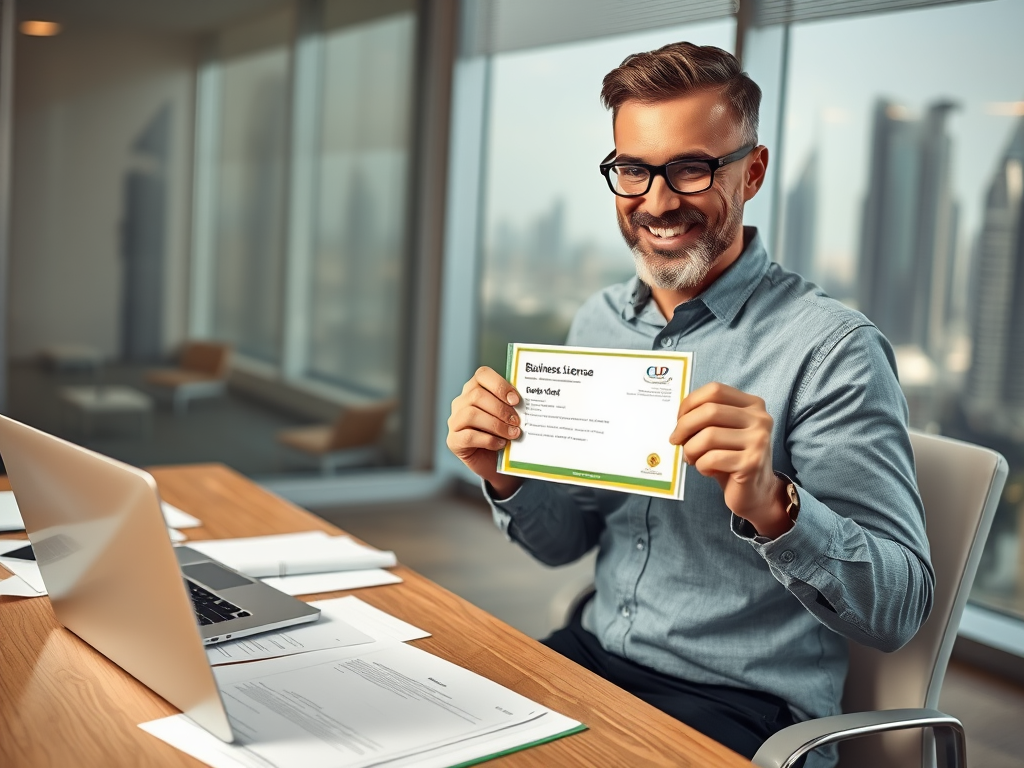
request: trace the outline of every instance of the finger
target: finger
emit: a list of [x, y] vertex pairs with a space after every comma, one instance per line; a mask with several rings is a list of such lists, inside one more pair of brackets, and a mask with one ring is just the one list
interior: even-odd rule
[[684, 444], [700, 431], [713, 426], [740, 429], [749, 427], [753, 422], [752, 410], [729, 405], [708, 402], [687, 413], [678, 419], [676, 427], [669, 439], [672, 444]]
[[468, 429], [464, 429], [458, 432], [450, 434], [447, 441], [448, 448], [457, 456], [466, 455], [478, 450], [498, 451], [507, 445], [507, 440], [491, 434]]
[[499, 418], [492, 415], [475, 407], [469, 406], [452, 415], [449, 421], [449, 428], [452, 433], [464, 430], [474, 430], [491, 434], [501, 438], [517, 438], [521, 432], [519, 427], [508, 424]]
[[716, 449], [705, 453], [692, 465], [701, 475], [715, 477], [724, 477], [742, 471], [745, 466], [745, 457], [742, 451]]
[[474, 380], [482, 387], [496, 396], [500, 400], [514, 406], [520, 402], [521, 398], [515, 388], [495, 371], [487, 366], [480, 366], [474, 375]]
[[465, 406], [474, 407], [498, 418], [508, 425], [519, 425], [520, 419], [515, 409], [484, 388], [478, 386], [464, 396]]
[[710, 427], [701, 431], [683, 444], [683, 452], [688, 464], [694, 464], [703, 456], [709, 452], [717, 450], [742, 451], [748, 449], [751, 439], [746, 430], [742, 430], [714, 427]]
[[719, 382], [713, 382], [703, 386], [692, 392], [681, 402], [678, 417], [682, 416], [706, 403], [712, 402], [744, 408], [764, 404], [760, 398]]

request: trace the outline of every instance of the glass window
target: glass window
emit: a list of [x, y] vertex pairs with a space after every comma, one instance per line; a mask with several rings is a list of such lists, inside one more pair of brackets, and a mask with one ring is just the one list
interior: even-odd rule
[[323, 99], [314, 253], [312, 269], [308, 374], [372, 394], [391, 396], [397, 391], [397, 373], [401, 348], [399, 341], [408, 234], [409, 182], [413, 109], [413, 63], [415, 54], [416, 20], [413, 1], [355, 4], [338, 0], [327, 4], [324, 42]]
[[782, 165], [783, 227], [775, 258], [818, 282], [832, 295], [864, 311], [894, 343], [902, 383], [910, 404], [912, 425], [996, 448], [1008, 458], [1011, 472], [972, 595], [977, 602], [1024, 617], [1024, 540], [1019, 533], [1024, 507], [1024, 379], [1020, 362], [1024, 347], [1024, 233], [1021, 196], [1024, 189], [1024, 50], [1017, 39], [1024, 24], [1024, 5], [1008, 0], [794, 25], [792, 29]]
[[[628, 55], [682, 40], [734, 49], [735, 19], [727, 18], [719, 21], [496, 55], [492, 60], [488, 146], [486, 163], [480, 353], [481, 362], [503, 372], [508, 342], [563, 343], [573, 315], [588, 295], [634, 274], [633, 260], [618, 231], [612, 195], [597, 166], [613, 146], [611, 118], [600, 102], [601, 79]], [[550, 160], [552, 173], [538, 173], [538, 160]]]
[[279, 361], [282, 306], [282, 280], [287, 172], [287, 137], [289, 114], [289, 44], [292, 34], [292, 15], [287, 10], [232, 29], [221, 36], [222, 93], [217, 165], [214, 266], [213, 335], [232, 344], [245, 355], [271, 363]]

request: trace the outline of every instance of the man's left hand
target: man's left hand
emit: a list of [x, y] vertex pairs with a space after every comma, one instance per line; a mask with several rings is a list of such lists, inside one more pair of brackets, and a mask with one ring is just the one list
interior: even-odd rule
[[762, 399], [715, 381], [689, 394], [680, 405], [677, 424], [669, 439], [671, 443], [683, 446], [684, 459], [703, 475], [715, 478], [723, 489], [725, 504], [734, 514], [749, 521], [760, 535], [775, 539], [794, 526], [786, 512], [786, 485], [774, 474], [772, 464], [772, 436], [773, 420]]

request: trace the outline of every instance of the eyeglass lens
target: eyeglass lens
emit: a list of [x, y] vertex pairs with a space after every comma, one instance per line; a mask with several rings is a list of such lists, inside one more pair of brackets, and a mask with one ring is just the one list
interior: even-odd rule
[[[694, 193], [704, 191], [710, 187], [712, 175], [708, 165], [704, 163], [695, 163], [682, 162], [669, 164], [666, 169], [670, 186], [680, 193]], [[627, 195], [646, 194], [650, 184], [650, 171], [642, 166], [618, 165], [610, 168], [610, 176], [617, 192]]]

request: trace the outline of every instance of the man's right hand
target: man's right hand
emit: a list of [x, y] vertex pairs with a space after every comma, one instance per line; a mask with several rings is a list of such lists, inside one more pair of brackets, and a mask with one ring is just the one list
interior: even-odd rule
[[513, 407], [521, 402], [520, 396], [508, 382], [491, 368], [483, 366], [476, 371], [472, 379], [465, 384], [461, 394], [452, 401], [452, 413], [447, 422], [449, 430], [446, 446], [475, 473], [490, 484], [499, 499], [508, 497], [518, 489], [522, 481], [518, 478], [497, 473], [497, 451], [504, 447], [509, 440], [521, 436], [520, 419]]

